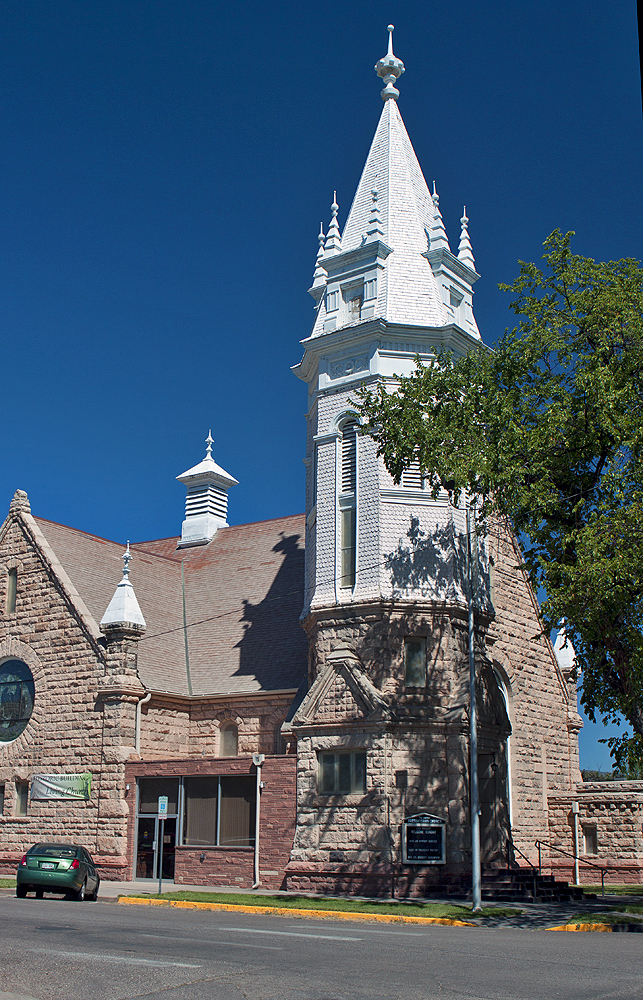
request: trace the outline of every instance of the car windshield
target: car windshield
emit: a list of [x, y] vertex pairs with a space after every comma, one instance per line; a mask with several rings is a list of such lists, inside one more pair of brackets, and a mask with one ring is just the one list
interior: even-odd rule
[[34, 846], [26, 853], [53, 857], [72, 858], [76, 857], [77, 852], [77, 848], [71, 845], [39, 844]]

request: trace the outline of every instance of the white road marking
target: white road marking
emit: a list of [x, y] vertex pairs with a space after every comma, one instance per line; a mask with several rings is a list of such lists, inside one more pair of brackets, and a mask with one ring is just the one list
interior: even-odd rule
[[[265, 950], [281, 951], [284, 948], [277, 946], [264, 946], [251, 944], [243, 942], [217, 941], [208, 938], [201, 940], [209, 945], [214, 944], [219, 944], [227, 947], [232, 946]], [[159, 938], [163, 940], [174, 941], [179, 941], [186, 942], [191, 944], [195, 944], [195, 938], [188, 938], [146, 933], [137, 935], [138, 937], [149, 938]]]
[[217, 930], [227, 931], [236, 933], [259, 934], [318, 939], [344, 941], [358, 942], [362, 940], [361, 938], [335, 935], [311, 934], [296, 932], [291, 932], [271, 930], [261, 930], [249, 928], [229, 927], [218, 927]]
[[96, 954], [84, 952], [72, 952], [64, 950], [58, 950], [39, 948], [30, 948], [29, 952], [44, 954], [64, 958], [70, 958], [82, 960], [90, 960], [106, 961], [115, 963], [144, 965], [154, 967], [174, 967], [198, 969], [203, 967], [199, 964], [176, 962], [111, 955]]

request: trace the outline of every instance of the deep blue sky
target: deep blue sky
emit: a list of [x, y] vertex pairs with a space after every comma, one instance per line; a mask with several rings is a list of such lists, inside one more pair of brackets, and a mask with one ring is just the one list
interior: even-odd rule
[[[634, 0], [549, 0], [528, 4], [505, 0], [438, 5], [376, 0], [303, 5], [282, 2], [227, 4], [197, 0], [4, 0], [0, 17], [0, 128], [5, 152], [0, 163], [0, 284], [3, 354], [1, 510], [17, 488], [27, 489], [35, 514], [124, 542], [178, 534], [183, 514], [184, 488], [174, 478], [203, 457], [207, 428], [212, 427], [215, 460], [240, 481], [229, 497], [231, 524], [302, 511], [305, 389], [288, 369], [302, 357], [299, 342], [313, 325], [311, 285], [320, 219], [326, 228], [335, 187], [343, 225], [382, 108], [374, 63], [387, 50], [386, 24], [395, 23], [394, 50], [405, 63], [399, 106], [427, 179], [436, 180], [451, 246], [456, 248], [464, 202], [478, 270], [474, 312], [488, 344], [513, 320], [497, 283], [514, 279], [518, 259], [536, 260], [551, 229], [576, 230], [575, 251], [599, 259], [643, 256], [640, 201], [643, 148], [636, 12]], [[587, 734], [583, 766], [609, 765]]]

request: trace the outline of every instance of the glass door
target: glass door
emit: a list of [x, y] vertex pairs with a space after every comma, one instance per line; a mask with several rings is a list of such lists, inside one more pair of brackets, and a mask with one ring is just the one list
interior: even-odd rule
[[175, 868], [175, 854], [178, 812], [178, 799], [179, 783], [178, 778], [141, 778], [138, 785], [138, 808], [136, 852], [134, 870], [134, 877], [138, 879], [158, 879], [160, 874], [161, 836], [161, 822], [157, 817], [158, 797], [165, 794], [168, 798], [168, 814], [163, 823], [163, 843], [162, 874], [164, 879], [173, 881]]

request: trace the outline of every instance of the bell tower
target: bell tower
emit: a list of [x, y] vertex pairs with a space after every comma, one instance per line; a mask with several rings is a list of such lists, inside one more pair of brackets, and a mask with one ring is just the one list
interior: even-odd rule
[[[395, 376], [413, 372], [415, 355], [428, 359], [433, 348], [443, 346], [460, 355], [481, 341], [471, 305], [476, 274], [465, 212], [457, 256], [450, 249], [435, 185], [430, 193], [399, 112], [397, 84], [405, 66], [394, 54], [390, 25], [388, 52], [374, 67], [385, 85], [381, 92], [384, 107], [343, 232], [338, 222], [339, 205], [334, 195], [327, 235], [321, 231], [313, 283], [309, 291], [315, 301], [315, 318], [311, 335], [303, 341], [304, 359], [294, 370], [308, 385], [306, 596], [304, 615], [316, 608], [382, 599], [463, 599], [452, 552], [453, 516], [446, 497], [434, 501], [413, 469], [396, 485], [378, 458], [371, 438], [360, 435], [352, 396], [359, 385], [395, 384]], [[436, 562], [431, 578], [412, 564], [421, 542], [423, 558]]]

